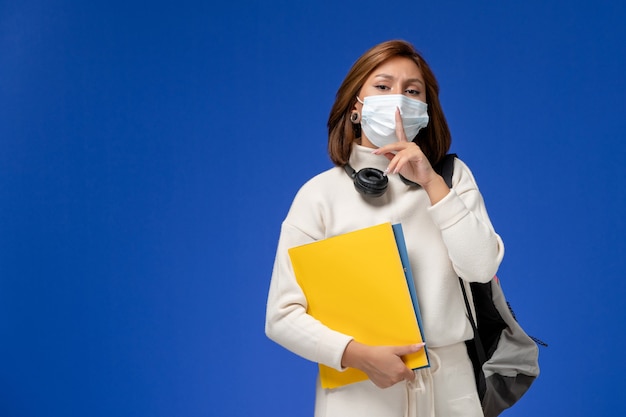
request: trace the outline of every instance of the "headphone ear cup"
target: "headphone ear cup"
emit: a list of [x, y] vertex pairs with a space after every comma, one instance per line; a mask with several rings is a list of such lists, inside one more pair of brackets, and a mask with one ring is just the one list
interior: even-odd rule
[[354, 175], [354, 183], [356, 190], [367, 196], [376, 197], [382, 196], [386, 191], [388, 184], [388, 178], [382, 171], [375, 168], [363, 168]]

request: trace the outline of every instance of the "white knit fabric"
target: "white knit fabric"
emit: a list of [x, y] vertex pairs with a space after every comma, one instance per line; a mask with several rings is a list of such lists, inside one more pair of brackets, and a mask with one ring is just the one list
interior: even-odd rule
[[[306, 300], [294, 277], [287, 250], [292, 247], [386, 222], [402, 224], [422, 317], [424, 337], [428, 347], [443, 347], [457, 344], [473, 337], [472, 331], [467, 319], [458, 280], [459, 275], [466, 281], [486, 282], [494, 276], [505, 251], [501, 239], [494, 231], [472, 173], [462, 161], [455, 159], [453, 187], [446, 197], [433, 206], [423, 188], [406, 186], [397, 175], [390, 175], [388, 189], [383, 196], [376, 198], [363, 197], [354, 188], [352, 180], [342, 168], [334, 167], [312, 178], [298, 192], [282, 225], [268, 297], [266, 320], [266, 333], [271, 339], [304, 358], [341, 370], [341, 358], [346, 345], [352, 338], [328, 328], [306, 313]], [[385, 157], [371, 154], [371, 148], [354, 145], [350, 160], [351, 166], [357, 171], [368, 166], [384, 170], [389, 162]]]

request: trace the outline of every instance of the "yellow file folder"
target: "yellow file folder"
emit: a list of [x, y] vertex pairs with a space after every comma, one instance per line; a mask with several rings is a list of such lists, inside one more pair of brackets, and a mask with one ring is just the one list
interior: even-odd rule
[[[353, 337], [356, 341], [370, 345], [408, 345], [422, 342], [421, 319], [413, 284], [401, 227], [385, 223], [289, 249], [289, 254], [297, 281], [306, 296], [309, 314], [330, 328]], [[334, 388], [367, 379], [367, 375], [360, 370], [349, 368], [342, 372], [319, 364], [322, 388]], [[429, 366], [426, 348], [402, 358], [409, 368], [416, 369]]]

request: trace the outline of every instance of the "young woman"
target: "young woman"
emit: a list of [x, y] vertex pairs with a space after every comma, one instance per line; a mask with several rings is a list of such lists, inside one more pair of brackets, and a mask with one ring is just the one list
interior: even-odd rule
[[[338, 90], [328, 123], [328, 150], [335, 167], [312, 178], [300, 189], [282, 226], [267, 304], [266, 333], [273, 340], [302, 357], [340, 370], [351, 367], [364, 371], [370, 379], [334, 389], [322, 389], [318, 380], [315, 410], [315, 417], [482, 416], [471, 364], [463, 341], [473, 338], [458, 280], [486, 282], [494, 276], [503, 257], [503, 243], [492, 227], [481, 195], [469, 168], [457, 158], [454, 163], [453, 186], [451, 190], [433, 168], [450, 149], [450, 134], [438, 97], [438, 84], [428, 65], [412, 45], [403, 41], [388, 41], [373, 47], [356, 61]], [[431, 368], [415, 371], [407, 369], [400, 356], [422, 349], [421, 345], [401, 346], [370, 346], [325, 326], [307, 314], [307, 301], [295, 279], [287, 252], [290, 248], [385, 222], [402, 224], [421, 311], [424, 337], [428, 345]], [[356, 174], [366, 184], [356, 187], [353, 178]], [[381, 176], [370, 168], [382, 171]]]

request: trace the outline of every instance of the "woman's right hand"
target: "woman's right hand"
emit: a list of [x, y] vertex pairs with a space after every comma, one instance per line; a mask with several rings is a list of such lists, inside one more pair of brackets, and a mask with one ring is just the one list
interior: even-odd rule
[[352, 340], [346, 347], [342, 359], [342, 366], [355, 368], [365, 372], [373, 383], [380, 388], [386, 388], [404, 380], [412, 381], [416, 378], [414, 372], [405, 365], [401, 356], [414, 353], [424, 348], [424, 343], [402, 346], [370, 346]]

